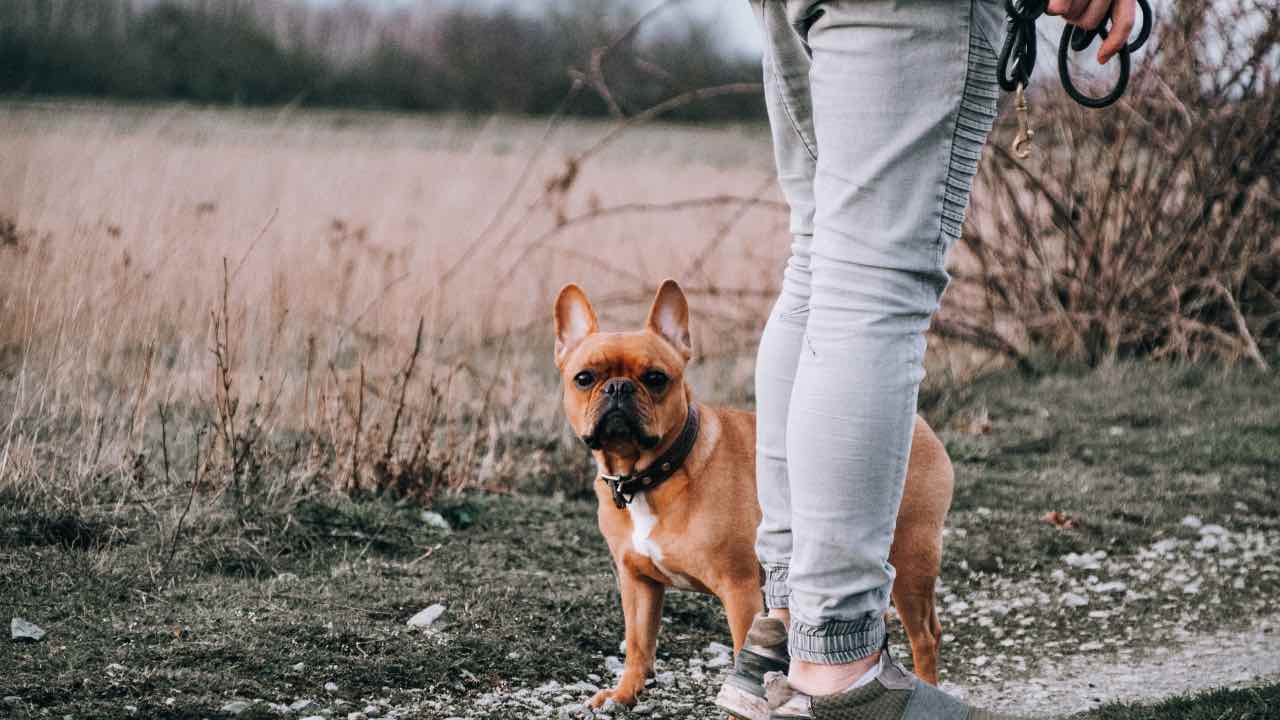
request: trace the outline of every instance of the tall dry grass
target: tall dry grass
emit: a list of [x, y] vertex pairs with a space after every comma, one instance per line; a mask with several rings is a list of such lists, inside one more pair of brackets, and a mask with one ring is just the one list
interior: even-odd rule
[[[570, 280], [583, 283], [610, 325], [639, 322], [657, 281], [678, 277], [693, 296], [698, 357], [693, 381], [701, 396], [749, 404], [754, 346], [788, 246], [786, 217], [776, 191], [766, 129], [759, 125], [668, 126], [645, 123], [657, 111], [601, 121], [278, 111], [238, 112], [167, 107], [6, 104], [0, 116], [0, 242], [0, 493], [45, 508], [169, 499], [167, 528], [180, 527], [192, 502], [242, 513], [332, 491], [428, 499], [455, 487], [580, 492], [590, 476], [584, 452], [562, 427], [547, 316], [556, 288]], [[1012, 129], [998, 127], [982, 170], [929, 363], [936, 377], [960, 376], [995, 359], [1034, 365], [1038, 353], [1094, 362], [1130, 355], [1268, 362], [1277, 344], [1276, 154], [1275, 9], [1254, 8], [1267, 23], [1238, 56], [1206, 57], [1225, 21], [1195, 2], [1162, 30], [1155, 49], [1141, 57], [1130, 100], [1103, 114], [1052, 103], [1057, 91], [1038, 90], [1041, 154], [1024, 164], [1001, 150]], [[608, 95], [606, 78], [590, 66], [577, 75], [579, 91]], [[672, 104], [754, 88], [733, 86], [681, 97]]]
[[[637, 128], [600, 146], [615, 126], [607, 123], [518, 119], [321, 113], [289, 114], [61, 105], [9, 105], [0, 112], [0, 155], [18, 160], [7, 171], [4, 213], [14, 222], [0, 251], [1, 484], [56, 504], [94, 501], [104, 490], [195, 482], [228, 501], [341, 488], [426, 496], [458, 486], [578, 491], [584, 483], [581, 452], [561, 429], [547, 318], [554, 291], [571, 279], [587, 286], [610, 323], [637, 322], [655, 282], [676, 275], [688, 285], [697, 304], [701, 390], [740, 401], [749, 379], [752, 336], [770, 296], [785, 247], [785, 218], [774, 192], [766, 134], [760, 126]], [[525, 187], [506, 197], [521, 176]]]

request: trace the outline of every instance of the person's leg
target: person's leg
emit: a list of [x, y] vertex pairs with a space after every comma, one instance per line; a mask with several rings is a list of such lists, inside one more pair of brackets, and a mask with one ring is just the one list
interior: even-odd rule
[[874, 664], [885, 634], [883, 617], [895, 572], [887, 561], [903, 486], [925, 349], [924, 333], [946, 285], [945, 252], [958, 237], [977, 160], [995, 114], [994, 50], [975, 17], [975, 0], [833, 0], [826, 2], [787, 2], [790, 23], [799, 30], [812, 57], [808, 80], [816, 142], [815, 202], [808, 311], [784, 432], [792, 550], [788, 573], [792, 686], [806, 693], [823, 694], [841, 690]]
[[816, 158], [811, 106], [808, 94], [809, 57], [800, 37], [790, 24], [784, 2], [754, 0], [752, 4], [764, 36], [763, 81], [780, 186], [790, 207], [791, 255], [784, 272], [781, 292], [769, 316], [759, 345], [755, 378], [757, 413], [757, 489], [763, 517], [757, 533], [757, 554], [765, 571], [765, 599], [771, 615], [785, 617], [789, 594], [787, 577], [792, 551], [792, 535], [786, 440], [788, 410], [808, 312], [810, 272], [809, 248], [813, 235], [814, 205], [813, 186]]

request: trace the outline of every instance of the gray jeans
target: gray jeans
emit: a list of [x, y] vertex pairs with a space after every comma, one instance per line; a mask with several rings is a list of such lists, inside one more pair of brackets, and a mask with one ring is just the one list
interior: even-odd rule
[[1001, 6], [994, 0], [753, 0], [765, 37], [764, 82], [780, 184], [791, 209], [792, 254], [785, 270], [782, 291], [763, 332], [756, 371], [758, 420], [757, 479], [763, 514], [756, 550], [766, 572], [766, 604], [791, 610], [790, 651], [794, 658], [817, 663], [846, 663], [880, 649], [894, 569], [887, 560], [904, 482], [925, 348], [925, 332], [949, 279], [944, 267], [945, 255], [960, 233], [973, 176], [996, 111], [995, 48], [1001, 39]]

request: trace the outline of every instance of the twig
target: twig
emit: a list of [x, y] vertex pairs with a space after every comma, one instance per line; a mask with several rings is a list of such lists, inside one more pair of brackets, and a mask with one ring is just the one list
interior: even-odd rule
[[384, 454], [384, 460], [389, 461], [392, 455], [394, 445], [405, 404], [407, 388], [411, 380], [422, 347], [423, 329], [425, 317], [420, 317], [415, 336], [414, 347], [405, 371], [400, 394]]
[[360, 437], [363, 422], [364, 406], [365, 372], [363, 361], [360, 365], [359, 390], [358, 388], [356, 421], [352, 449], [352, 456], [351, 483], [350, 490], [354, 490], [359, 487], [358, 456]]

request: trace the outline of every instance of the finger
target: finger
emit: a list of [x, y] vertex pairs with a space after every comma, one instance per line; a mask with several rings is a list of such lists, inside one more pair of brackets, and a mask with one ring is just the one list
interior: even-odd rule
[[[1086, 30], [1092, 30], [1099, 25], [1113, 8], [1112, 0], [1092, 0], [1077, 18], [1068, 21]], [[1129, 0], [1116, 0], [1116, 6]]]
[[1064, 17], [1077, 15], [1088, 4], [1088, 0], [1050, 0], [1048, 7], [1046, 12], [1051, 15], [1063, 16]]
[[1098, 53], [1098, 61], [1103, 64], [1107, 62], [1128, 43], [1130, 33], [1135, 23], [1136, 11], [1136, 5], [1135, 0], [1116, 0], [1112, 9], [1112, 26]]

